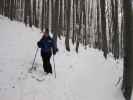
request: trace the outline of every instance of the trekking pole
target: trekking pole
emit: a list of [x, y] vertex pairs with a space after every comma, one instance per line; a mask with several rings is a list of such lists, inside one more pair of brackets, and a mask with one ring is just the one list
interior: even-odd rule
[[53, 57], [54, 69], [55, 79], [56, 77], [56, 72], [55, 65], [54, 54]]
[[55, 63], [53, 51], [53, 49], [51, 49], [53, 55], [53, 59], [54, 67], [54, 73], [56, 79], [56, 74]]
[[34, 69], [34, 65], [37, 54], [39, 48], [37, 48], [36, 51], [34, 59], [32, 65], [31, 70]]

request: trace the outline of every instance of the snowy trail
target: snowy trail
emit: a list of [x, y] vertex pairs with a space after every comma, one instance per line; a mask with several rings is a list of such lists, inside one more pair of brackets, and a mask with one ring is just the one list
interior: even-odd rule
[[[59, 51], [55, 57], [56, 67], [57, 78], [50, 76], [46, 77], [45, 81], [41, 82], [36, 81], [35, 79], [31, 78], [31, 75], [27, 71], [31, 66], [35, 52], [36, 48], [36, 43], [40, 38], [41, 36], [38, 29], [34, 28], [28, 28], [23, 24], [15, 21], [11, 22], [7, 18], [0, 16], [0, 47], [1, 45], [0, 52], [0, 100], [124, 100], [120, 92], [120, 83], [117, 87], [115, 85], [118, 79], [122, 74], [122, 60], [117, 64], [110, 55], [107, 60], [104, 59], [101, 51], [95, 50], [88, 47], [85, 51], [82, 46], [81, 46], [77, 55], [74, 50], [74, 46], [70, 42], [72, 49], [70, 53], [66, 52], [64, 45], [64, 38], [58, 41]], [[42, 70], [42, 64], [40, 56], [40, 53], [38, 53], [35, 65]], [[52, 58], [51, 63], [53, 64]]]

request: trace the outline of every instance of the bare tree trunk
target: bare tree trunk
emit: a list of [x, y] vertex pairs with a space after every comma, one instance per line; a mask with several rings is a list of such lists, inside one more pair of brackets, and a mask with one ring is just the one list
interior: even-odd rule
[[100, 0], [101, 10], [101, 21], [102, 35], [102, 48], [104, 55], [105, 58], [107, 58], [108, 49], [107, 48], [107, 42], [106, 29], [106, 21], [105, 8], [106, 7], [105, 0]]
[[99, 13], [100, 9], [99, 4], [99, 0], [97, 0], [97, 32], [98, 36], [97, 40], [98, 38], [97, 43], [97, 48], [100, 49], [102, 48], [101, 43], [101, 38], [100, 25], [100, 11]]
[[4, 0], [1, 0], [0, 3], [0, 14], [2, 14], [3, 16], [4, 12]]
[[73, 0], [73, 27], [72, 40], [73, 45], [75, 41], [75, 0]]
[[42, 0], [42, 7], [41, 20], [41, 30], [43, 33], [44, 25], [44, 4], [45, 4], [44, 0]]
[[83, 3], [82, 0], [80, 0], [80, 4], [79, 17], [79, 29], [77, 35], [76, 47], [76, 51], [78, 54], [78, 50], [81, 37], [81, 33], [82, 23], [82, 7]]
[[133, 60], [132, 62], [133, 58], [133, 44], [132, 46], [133, 40], [133, 30], [132, 28], [133, 24], [132, 13], [132, 9], [131, 0], [123, 0], [123, 4], [124, 18], [124, 47], [125, 45], [124, 50], [124, 64], [123, 79], [123, 83], [122, 88], [123, 94], [126, 100], [131, 100], [131, 97], [133, 85]]
[[83, 2], [82, 6], [83, 14], [83, 26], [84, 24], [83, 31], [83, 44], [86, 48], [87, 43], [86, 39], [87, 41], [87, 37], [86, 33], [87, 35], [86, 28], [86, 4], [85, 0], [81, 1]]
[[62, 11], [63, 7], [63, 2], [64, 1], [60, 0], [60, 8], [59, 19], [59, 23], [58, 21], [59, 25], [59, 29], [58, 27], [59, 36], [58, 34], [59, 38], [61, 38], [63, 27], [63, 9]]
[[113, 31], [112, 43], [113, 41], [112, 46], [112, 50], [114, 51], [112, 51], [116, 60], [117, 59], [119, 58], [119, 37], [118, 24], [118, 1], [117, 0], [113, 1], [115, 0], [111, 0], [112, 10], [112, 21], [113, 25], [112, 23]]
[[67, 29], [67, 0], [64, 0], [64, 25], [63, 26], [65, 32]]
[[29, 19], [28, 18], [29, 22], [29, 26], [32, 27], [32, 23], [31, 10], [31, 0], [28, 0], [28, 7], [29, 5], [28, 9], [28, 13]]
[[28, 11], [27, 10], [28, 6], [26, 1], [28, 0], [25, 0], [25, 4], [24, 11], [24, 22], [27, 26], [28, 22], [27, 24], [27, 13]]
[[11, 4], [10, 7], [10, 18], [11, 20], [16, 19], [14, 18], [15, 14], [14, 11], [15, 13], [15, 4], [14, 0], [11, 0], [10, 3]]
[[45, 28], [49, 28], [49, 0], [48, 0], [46, 1], [45, 2]]
[[81, 21], [82, 17], [82, 12], [80, 12], [80, 19], [79, 28], [77, 36], [76, 47], [76, 52], [78, 53], [79, 44], [80, 40], [80, 35], [81, 29], [82, 25], [81, 27], [82, 23], [82, 19]]
[[54, 0], [51, 0], [51, 4], [52, 8], [51, 7], [52, 11], [52, 24], [51, 22], [52, 26], [51, 24], [51, 30], [54, 34], [55, 30], [55, 4]]
[[37, 10], [36, 5], [36, 0], [33, 0], [33, 16], [32, 14], [33, 18], [33, 25], [36, 25], [34, 26], [38, 27], [37, 17], [36, 8]]
[[70, 36], [69, 38], [70, 34], [70, 23], [71, 9], [71, 0], [67, 0], [67, 5], [66, 3], [67, 7], [66, 9], [67, 19], [67, 29], [65, 41], [66, 50], [69, 51], [70, 51], [69, 40]]
[[10, 0], [5, 0], [5, 4], [4, 13], [5, 16], [9, 17], [9, 11], [10, 13], [9, 9], [10, 5], [9, 7], [10, 3]]
[[25, 0], [24, 14], [24, 21], [26, 25], [29, 24], [31, 28], [32, 25], [31, 16], [31, 0]]

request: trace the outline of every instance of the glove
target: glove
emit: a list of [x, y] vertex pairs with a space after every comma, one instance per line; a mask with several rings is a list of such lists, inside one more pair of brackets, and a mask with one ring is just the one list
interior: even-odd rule
[[55, 49], [54, 51], [53, 49], [53, 55], [57, 54], [56, 53]]
[[41, 44], [39, 40], [37, 43], [37, 45], [40, 49], [41, 48]]
[[54, 50], [57, 52], [60, 50], [57, 48]]
[[58, 48], [54, 49], [53, 50], [53, 55], [57, 54], [55, 53], [58, 52]]

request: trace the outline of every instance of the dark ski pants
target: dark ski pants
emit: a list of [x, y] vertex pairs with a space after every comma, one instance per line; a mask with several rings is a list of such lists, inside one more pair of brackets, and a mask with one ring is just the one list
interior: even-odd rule
[[43, 64], [44, 72], [48, 73], [46, 74], [51, 73], [52, 75], [52, 67], [50, 63], [50, 59], [52, 55], [52, 53], [50, 52], [46, 53], [41, 53]]

